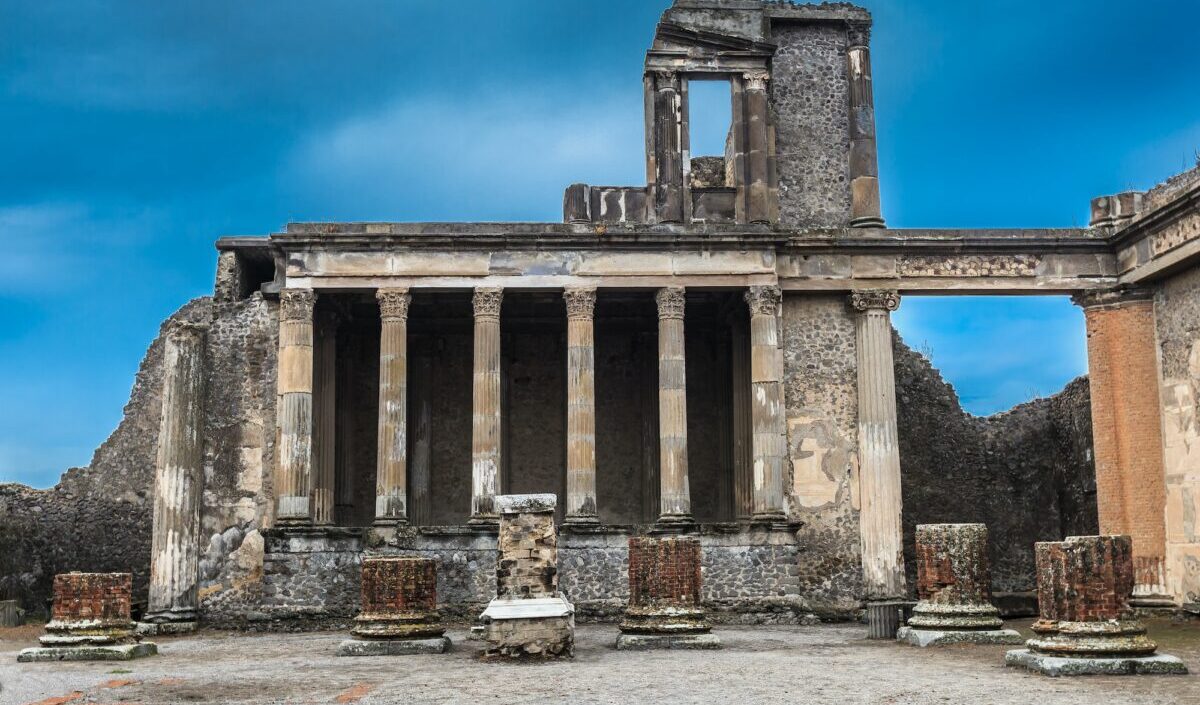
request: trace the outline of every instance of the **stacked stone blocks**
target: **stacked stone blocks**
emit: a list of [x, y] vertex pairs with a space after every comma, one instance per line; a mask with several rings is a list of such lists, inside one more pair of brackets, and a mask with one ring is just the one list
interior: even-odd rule
[[550, 494], [532, 495], [503, 495], [495, 497], [495, 506], [500, 518], [496, 575], [497, 597], [491, 601], [481, 617], [488, 647], [484, 653], [485, 658], [550, 659], [573, 656], [574, 636], [574, 608], [558, 591], [557, 536], [554, 520], [556, 497]]
[[1146, 634], [1145, 626], [1130, 612], [1129, 601], [1134, 585], [1133, 550], [1130, 536], [1068, 537], [1064, 542], [1040, 542], [1034, 547], [1038, 582], [1039, 617], [1032, 627], [1036, 636], [1025, 643], [1027, 648], [1008, 652], [1005, 660], [1009, 665], [1026, 667], [1052, 676], [1093, 674], [1186, 673], [1186, 667], [1175, 657], [1155, 653], [1158, 646]]
[[919, 601], [913, 610], [913, 615], [897, 635], [899, 639], [918, 646], [929, 646], [956, 643], [1022, 643], [1019, 634], [1012, 630], [1005, 630], [997, 608], [992, 604], [990, 567], [988, 552], [988, 531], [984, 524], [934, 524], [917, 526], [915, 552], [918, 571], [917, 589]]
[[51, 619], [46, 626], [46, 634], [39, 639], [43, 647], [23, 650], [18, 656], [18, 661], [102, 660], [127, 660], [156, 653], [158, 648], [153, 643], [140, 641], [131, 618], [132, 575], [128, 573], [69, 573], [56, 575], [54, 580]]
[[388, 556], [363, 559], [361, 584], [362, 608], [351, 631], [353, 639], [345, 641], [339, 646], [339, 655], [398, 655], [420, 653], [442, 653], [449, 648], [437, 607], [437, 564], [430, 558]]
[[629, 568], [629, 602], [620, 625], [622, 634], [618, 637], [617, 648], [623, 650], [657, 648], [720, 648], [719, 638], [711, 634], [701, 597], [702, 556], [700, 543], [697, 539], [680, 537], [631, 537], [628, 542]]

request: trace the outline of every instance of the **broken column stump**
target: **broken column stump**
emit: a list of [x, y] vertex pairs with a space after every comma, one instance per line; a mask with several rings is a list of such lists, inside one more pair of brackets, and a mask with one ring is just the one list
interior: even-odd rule
[[128, 660], [157, 653], [155, 643], [140, 641], [131, 618], [131, 599], [132, 577], [129, 573], [73, 573], [55, 575], [51, 620], [46, 626], [46, 634], [39, 638], [42, 647], [25, 649], [18, 654], [18, 662], [57, 661]]
[[701, 590], [701, 547], [698, 539], [678, 537], [631, 537], [628, 542], [630, 597], [620, 625], [621, 633], [616, 642], [617, 650], [672, 649], [715, 649], [721, 646], [719, 638], [711, 632], [702, 603]]
[[930, 524], [916, 526], [915, 550], [918, 573], [917, 591], [919, 600], [905, 626], [898, 631], [897, 639], [921, 647], [963, 643], [986, 644], [1020, 644], [1023, 640], [1016, 630], [1004, 629], [998, 609], [991, 603], [991, 579], [988, 552], [988, 532], [985, 524]]
[[553, 494], [503, 495], [495, 497], [495, 507], [500, 517], [497, 571], [497, 597], [491, 601], [481, 616], [488, 645], [484, 658], [518, 658], [549, 659], [573, 656], [574, 608], [558, 591], [557, 559], [557, 540], [554, 518], [556, 498]]
[[435, 559], [415, 557], [370, 557], [362, 560], [361, 609], [351, 633], [353, 638], [343, 641], [338, 648], [338, 656], [395, 655], [444, 653], [450, 645], [437, 609], [437, 568]]
[[1036, 636], [1025, 643], [1027, 648], [1008, 651], [1006, 665], [1024, 667], [1050, 676], [1152, 674], [1185, 674], [1188, 670], [1178, 658], [1156, 653], [1157, 645], [1147, 636], [1145, 626], [1133, 616], [1128, 603], [1134, 584], [1132, 541], [1129, 536], [1072, 536], [1061, 542], [1040, 542], [1034, 545], [1038, 588], [1039, 618], [1033, 626]]

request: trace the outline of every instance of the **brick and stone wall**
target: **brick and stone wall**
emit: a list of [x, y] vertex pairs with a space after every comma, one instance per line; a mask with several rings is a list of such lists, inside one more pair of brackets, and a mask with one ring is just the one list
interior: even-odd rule
[[128, 573], [68, 573], [55, 576], [53, 588], [52, 621], [99, 627], [108, 625], [127, 626], [131, 619], [132, 576]]
[[632, 537], [629, 541], [629, 577], [630, 593], [629, 602], [630, 606], [647, 607], [661, 606], [691, 608], [701, 607], [701, 547], [698, 540], [683, 538], [670, 538]]

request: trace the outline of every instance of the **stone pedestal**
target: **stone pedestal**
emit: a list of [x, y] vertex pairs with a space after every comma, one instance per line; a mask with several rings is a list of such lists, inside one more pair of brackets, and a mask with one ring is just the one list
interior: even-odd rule
[[495, 497], [495, 506], [499, 514], [499, 554], [496, 573], [497, 595], [482, 614], [488, 646], [484, 654], [485, 658], [524, 658], [547, 659], [573, 656], [574, 608], [558, 591], [557, 568], [557, 537], [554, 522], [556, 496], [549, 494], [531, 495], [503, 495]]
[[1144, 625], [1132, 616], [1128, 602], [1134, 586], [1132, 543], [1130, 536], [1068, 537], [1064, 542], [1040, 542], [1035, 545], [1039, 606], [1039, 618], [1033, 626], [1036, 636], [1026, 642], [1026, 648], [1007, 652], [1006, 663], [1011, 666], [1020, 666], [1052, 676], [1097, 674], [1112, 675], [1152, 673], [1187, 673], [1186, 666], [1175, 657], [1155, 654], [1157, 646], [1147, 635]]
[[339, 656], [380, 655], [399, 655], [423, 653], [441, 653], [449, 649], [450, 641], [445, 636], [436, 604], [437, 570], [435, 559], [414, 557], [373, 557], [362, 560], [361, 610], [351, 631], [353, 638], [339, 644]]
[[42, 647], [22, 650], [18, 656], [19, 662], [77, 660], [127, 660], [157, 653], [156, 644], [141, 641], [130, 615], [132, 576], [127, 573], [69, 573], [55, 575], [51, 620], [46, 626], [46, 634], [39, 638]]
[[906, 625], [899, 630], [896, 638], [919, 647], [959, 643], [994, 644], [1020, 644], [1023, 640], [1015, 630], [1004, 629], [998, 609], [991, 604], [991, 580], [988, 553], [988, 531], [984, 524], [936, 524], [917, 526], [915, 547], [918, 576], [917, 590], [919, 601]]
[[630, 600], [620, 624], [621, 634], [615, 643], [618, 650], [636, 650], [656, 648], [720, 648], [719, 638], [712, 634], [702, 605], [701, 588], [701, 548], [698, 539], [679, 537], [631, 537], [628, 542]]

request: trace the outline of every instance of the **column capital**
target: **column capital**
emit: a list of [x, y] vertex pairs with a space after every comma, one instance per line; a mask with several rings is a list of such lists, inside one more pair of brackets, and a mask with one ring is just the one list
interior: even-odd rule
[[569, 320], [592, 320], [594, 313], [594, 307], [596, 299], [596, 288], [569, 288], [564, 290], [563, 294]]
[[312, 322], [316, 298], [315, 292], [310, 289], [293, 289], [285, 288], [280, 291], [280, 321]]
[[664, 69], [654, 69], [648, 72], [648, 73], [655, 78], [659, 88], [667, 87], [662, 84], [670, 84], [670, 87], [674, 87], [678, 80], [678, 74], [676, 71]]
[[866, 312], [872, 310], [884, 310], [889, 312], [897, 310], [900, 304], [900, 294], [894, 290], [875, 289], [877, 290], [863, 290], [851, 292], [850, 302], [852, 307], [859, 312]]
[[753, 90], [762, 91], [766, 89], [766, 84], [770, 79], [770, 73], [765, 70], [754, 70], [743, 73], [743, 79], [746, 81], [746, 90]]
[[658, 310], [659, 319], [684, 319], [685, 305], [685, 287], [665, 287], [658, 290], [656, 294], [656, 299]]
[[744, 299], [748, 303], [751, 315], [763, 315], [776, 316], [782, 297], [780, 287], [773, 285], [765, 286], [750, 286], [744, 294]]
[[475, 318], [499, 318], [504, 290], [500, 288], [475, 288], [472, 300]]
[[848, 49], [866, 49], [870, 42], [871, 26], [870, 22], [852, 22], [848, 24]]
[[380, 306], [381, 318], [385, 320], [394, 320], [405, 321], [408, 316], [409, 307], [411, 302], [411, 295], [407, 288], [381, 288], [376, 291], [376, 298]]
[[1113, 307], [1119, 306], [1133, 302], [1153, 300], [1154, 292], [1150, 289], [1140, 287], [1125, 286], [1117, 288], [1076, 292], [1072, 296], [1072, 302], [1083, 309]]

